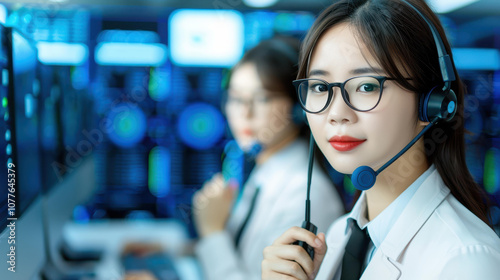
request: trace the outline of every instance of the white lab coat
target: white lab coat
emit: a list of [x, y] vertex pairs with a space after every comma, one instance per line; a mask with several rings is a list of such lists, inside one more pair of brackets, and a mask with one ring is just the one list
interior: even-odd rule
[[[385, 239], [380, 245], [362, 275], [360, 280], [376, 279], [390, 280], [394, 279], [443, 280], [449, 279], [494, 280], [500, 279], [500, 240], [496, 233], [466, 208], [453, 196], [436, 169], [421, 185], [405, 208]], [[327, 233], [327, 253], [316, 278], [322, 280], [340, 279], [341, 265], [345, 246], [351, 234], [350, 224], [347, 220], [349, 213], [334, 223]], [[363, 195], [353, 208], [362, 207], [365, 202]]]
[[[200, 262], [207, 280], [244, 280], [261, 279], [261, 263], [263, 259], [263, 249], [271, 244], [281, 235], [292, 226], [300, 226], [304, 220], [308, 163], [308, 144], [302, 140], [297, 140], [275, 154], [259, 167], [253, 170], [246, 184], [242, 198], [230, 216], [225, 230], [202, 239], [196, 246], [195, 251]], [[340, 217], [344, 212], [342, 202], [333, 185], [319, 167], [315, 164], [311, 188], [311, 213], [312, 221], [318, 228], [318, 232], [325, 232], [334, 220]], [[248, 186], [253, 183], [260, 186], [260, 192], [252, 215], [241, 238], [238, 250], [234, 245], [234, 237], [246, 216], [253, 193], [253, 189]]]

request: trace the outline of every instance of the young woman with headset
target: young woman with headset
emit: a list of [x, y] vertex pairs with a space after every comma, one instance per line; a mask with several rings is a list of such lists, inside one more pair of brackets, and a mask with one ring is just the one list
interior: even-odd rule
[[[354, 185], [362, 192], [352, 211], [336, 221], [329, 229], [326, 236], [322, 233], [317, 235], [303, 228], [294, 227], [288, 230], [265, 249], [262, 265], [262, 279], [498, 279], [500, 272], [500, 240], [489, 224], [487, 199], [468, 171], [465, 160], [463, 103], [465, 91], [451, 58], [451, 50], [439, 20], [423, 0], [340, 0], [323, 11], [309, 31], [302, 47], [298, 78], [294, 83], [313, 135], [317, 144], [331, 165], [340, 172], [350, 174]], [[311, 247], [313, 254], [294, 244], [299, 239]]]
[[[229, 279], [234, 280], [260, 279], [261, 273], [262, 250], [287, 229], [294, 225], [300, 225], [303, 219], [304, 207], [308, 170], [307, 159], [309, 154], [307, 141], [303, 136], [305, 127], [301, 108], [297, 107], [299, 115], [293, 113], [295, 106], [299, 106], [292, 82], [297, 73], [298, 54], [299, 44], [298, 40], [287, 37], [277, 37], [260, 43], [248, 51], [232, 70], [229, 80], [224, 110], [232, 133], [239, 147], [244, 151], [254, 150], [255, 142], [262, 147], [255, 156], [256, 164], [244, 186], [240, 199], [235, 203], [235, 191], [238, 187], [235, 182], [226, 181], [220, 173], [214, 176], [193, 196], [193, 217], [200, 239], [195, 248], [195, 252], [202, 266], [206, 279], [211, 280]], [[315, 167], [314, 173], [312, 197], [316, 203], [313, 208], [314, 220], [320, 229], [326, 230], [333, 221], [344, 213], [343, 204], [333, 184], [324, 171]]]

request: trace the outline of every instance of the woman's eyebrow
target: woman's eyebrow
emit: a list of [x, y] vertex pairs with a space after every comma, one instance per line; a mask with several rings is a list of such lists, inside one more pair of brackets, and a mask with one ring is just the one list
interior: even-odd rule
[[308, 76], [326, 76], [330, 73], [327, 71], [318, 69], [314, 69], [310, 71]]
[[[375, 68], [371, 67], [364, 67], [362, 68], [357, 68], [349, 71], [349, 73], [353, 75], [372, 74], [379, 74], [384, 73], [384, 70], [380, 68], [376, 67]], [[328, 76], [329, 72], [325, 70], [318, 69], [314, 69], [310, 71], [308, 76]]]
[[384, 73], [384, 70], [380, 68], [364, 67], [366, 68], [357, 68], [350, 71], [351, 74], [356, 75], [367, 74], [372, 73], [377, 74]]

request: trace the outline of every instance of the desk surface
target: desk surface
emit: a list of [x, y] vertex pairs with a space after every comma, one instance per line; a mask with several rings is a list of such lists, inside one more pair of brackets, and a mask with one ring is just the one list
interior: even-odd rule
[[162, 220], [156, 219], [146, 221], [114, 220], [92, 221], [88, 223], [68, 223], [64, 228], [64, 236], [65, 240], [70, 246], [76, 250], [103, 249], [104, 253], [96, 268], [97, 279], [108, 280], [122, 279], [124, 272], [120, 262], [120, 255], [124, 245], [128, 242], [155, 242], [161, 244], [164, 249], [170, 254], [174, 256], [173, 260], [180, 275], [181, 279], [194, 280], [202, 279], [202, 272], [196, 259], [192, 257], [180, 256], [180, 253], [189, 241], [187, 230], [181, 222], [174, 220]]

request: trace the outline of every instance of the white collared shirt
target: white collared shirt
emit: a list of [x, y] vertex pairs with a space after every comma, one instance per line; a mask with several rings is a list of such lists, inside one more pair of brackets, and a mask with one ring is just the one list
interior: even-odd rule
[[[297, 140], [273, 155], [264, 163], [253, 170], [245, 186], [241, 199], [229, 218], [225, 230], [202, 239], [197, 245], [195, 251], [204, 271], [207, 280], [244, 280], [261, 279], [261, 264], [263, 257], [263, 249], [271, 244], [287, 230], [293, 226], [300, 226], [304, 220], [308, 164], [308, 144], [302, 140]], [[341, 200], [333, 185], [316, 163], [313, 172], [311, 190], [311, 211], [312, 223], [318, 227], [318, 232], [325, 232], [333, 221], [342, 215], [344, 211]], [[234, 237], [246, 216], [255, 187], [260, 187], [260, 192], [252, 215], [241, 237], [238, 249], [234, 247]]]
[[[361, 277], [362, 280], [372, 279], [397, 280], [409, 279], [414, 280], [470, 279], [497, 280], [500, 274], [500, 240], [495, 232], [456, 199], [444, 183], [438, 171], [434, 168], [416, 190], [401, 212], [393, 213], [398, 216], [384, 235], [377, 236], [381, 242]], [[321, 280], [339, 279], [343, 254], [351, 232], [348, 218], [355, 213], [365, 213], [366, 201], [363, 194], [354, 207], [352, 212], [338, 219], [330, 228], [326, 237], [328, 249], [316, 279]]]
[[374, 219], [370, 221], [364, 216], [366, 212], [366, 197], [363, 191], [361, 202], [364, 206], [357, 209], [350, 214], [348, 219], [351, 219], [358, 222], [358, 226], [362, 229], [367, 228], [371, 241], [365, 261], [364, 267], [366, 267], [373, 255], [386, 237], [390, 230], [397, 220], [404, 209], [420, 186], [436, 168], [432, 165], [421, 175], [387, 207], [378, 215]]

